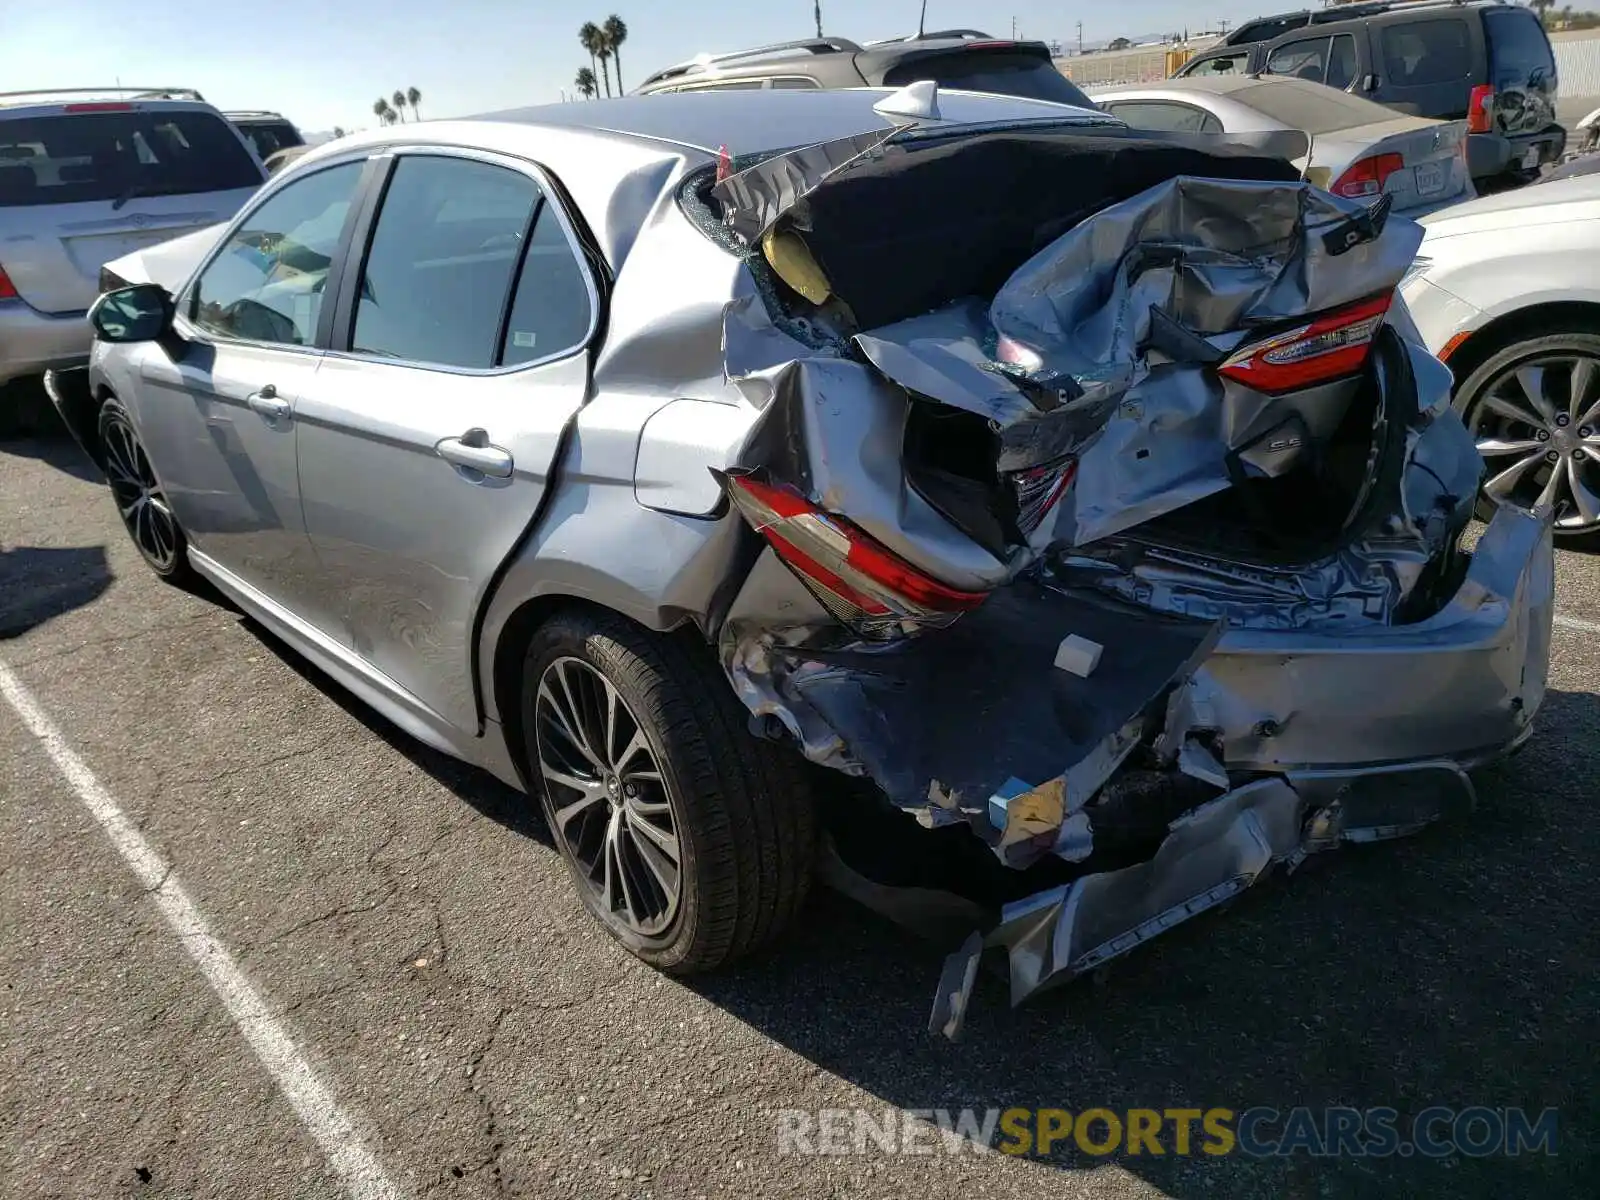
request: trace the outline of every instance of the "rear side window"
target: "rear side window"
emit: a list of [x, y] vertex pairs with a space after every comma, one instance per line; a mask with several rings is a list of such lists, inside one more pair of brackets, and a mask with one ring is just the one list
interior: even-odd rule
[[1555, 83], [1555, 63], [1548, 40], [1536, 17], [1525, 10], [1509, 8], [1504, 10], [1486, 9], [1483, 14], [1489, 49], [1490, 77], [1497, 88], [1526, 87], [1536, 72], [1542, 70], [1551, 84]]
[[1386, 84], [1397, 87], [1415, 87], [1454, 82], [1472, 74], [1472, 57], [1466, 24], [1460, 19], [1447, 18], [1406, 22], [1381, 26], [1380, 41]]
[[1170, 132], [1188, 132], [1219, 133], [1223, 131], [1222, 123], [1212, 114], [1195, 106], [1175, 102], [1159, 101], [1112, 101], [1104, 105], [1112, 114], [1137, 129]]
[[1091, 109], [1096, 107], [1090, 99], [1054, 67], [1049, 59], [1030, 54], [960, 50], [950, 54], [924, 57], [895, 66], [884, 73], [884, 86], [898, 87], [922, 80], [933, 80], [943, 87], [1049, 101]]
[[78, 113], [0, 120], [0, 206], [51, 205], [256, 188], [262, 181], [261, 171], [226, 120], [208, 112], [167, 110]]
[[303, 140], [293, 125], [286, 121], [271, 122], [241, 122], [238, 127], [255, 148], [257, 154], [263, 161], [278, 151], [303, 144]]
[[1295, 77], [1319, 83], [1324, 81], [1330, 39], [1326, 37], [1295, 40], [1271, 50], [1266, 66], [1266, 74]]
[[1355, 78], [1357, 59], [1354, 36], [1347, 34], [1335, 36], [1298, 39], [1279, 46], [1272, 50], [1265, 67], [1265, 73], [1299, 78], [1344, 90]]
[[558, 215], [535, 180], [517, 170], [466, 159], [417, 155], [400, 157], [391, 177], [364, 265], [351, 343], [352, 351], [420, 363], [477, 369], [531, 362], [574, 349], [587, 337], [593, 312], [587, 281]]

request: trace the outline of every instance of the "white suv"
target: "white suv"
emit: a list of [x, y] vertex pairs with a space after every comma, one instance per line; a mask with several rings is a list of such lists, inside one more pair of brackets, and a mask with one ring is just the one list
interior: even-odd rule
[[264, 172], [241, 133], [195, 92], [183, 89], [76, 89], [69, 91], [0, 94], [0, 382], [87, 362], [92, 335], [84, 314], [101, 290], [102, 264], [138, 249], [231, 217], [264, 180]]

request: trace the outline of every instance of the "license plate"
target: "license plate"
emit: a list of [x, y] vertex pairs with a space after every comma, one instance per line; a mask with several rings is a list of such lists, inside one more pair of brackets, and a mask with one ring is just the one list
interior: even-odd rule
[[1536, 145], [1530, 147], [1523, 153], [1522, 160], [1522, 165], [1524, 169], [1536, 169], [1540, 164], [1540, 148]]
[[1442, 191], [1445, 185], [1445, 173], [1441, 164], [1420, 164], [1415, 169], [1415, 176], [1416, 188], [1420, 194], [1426, 195]]

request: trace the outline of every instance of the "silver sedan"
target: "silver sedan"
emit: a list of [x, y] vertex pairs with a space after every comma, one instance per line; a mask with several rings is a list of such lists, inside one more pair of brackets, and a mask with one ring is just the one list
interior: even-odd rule
[[1323, 84], [1285, 77], [1208, 75], [1173, 79], [1156, 85], [1106, 89], [1093, 98], [1109, 112], [1139, 129], [1265, 136], [1302, 133], [1310, 138], [1309, 152], [1291, 144], [1287, 154], [1306, 170], [1308, 180], [1346, 198], [1369, 200], [1390, 195], [1394, 209], [1413, 218], [1474, 196], [1466, 155], [1467, 123], [1409, 116]]
[[[1449, 373], [1424, 350], [1394, 290], [1421, 238], [1415, 224], [1309, 187], [1280, 159], [1135, 132], [1101, 113], [916, 85], [902, 92], [769, 92], [631, 98], [376, 130], [312, 150], [278, 174], [228, 227], [110, 264], [125, 285], [100, 297], [89, 378], [51, 381], [61, 411], [104, 469], [128, 531], [153, 570], [177, 583], [200, 577], [408, 733], [538, 796], [585, 905], [615, 938], [662, 970], [702, 971], [763, 945], [797, 918], [821, 843], [830, 878], [913, 920], [938, 917], [1011, 954], [1015, 995], [1078, 974], [1316, 850], [1404, 833], [1471, 801], [1467, 770], [1523, 742], [1542, 699], [1553, 594], [1549, 517], [1506, 509], [1469, 556], [1458, 548], [1483, 464], [1449, 404]], [[934, 1023], [954, 1033], [966, 960], [958, 957]]]

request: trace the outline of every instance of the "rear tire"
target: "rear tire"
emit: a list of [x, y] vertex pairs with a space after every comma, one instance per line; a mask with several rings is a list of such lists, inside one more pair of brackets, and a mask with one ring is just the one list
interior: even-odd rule
[[[1600, 532], [1600, 519], [1587, 520], [1579, 506], [1580, 498], [1600, 518], [1600, 334], [1576, 329], [1518, 340], [1500, 349], [1474, 369], [1457, 391], [1456, 406], [1485, 456], [1487, 481], [1476, 502], [1476, 516], [1487, 522], [1498, 507], [1489, 489], [1499, 490], [1502, 498], [1523, 506], [1548, 498], [1567, 509], [1558, 519], [1554, 536], [1568, 545], [1591, 542]], [[1583, 392], [1573, 396], [1574, 382]]]
[[[603, 609], [575, 608], [559, 613], [533, 633], [524, 661], [522, 719], [530, 770], [554, 838], [587, 908], [610, 934], [651, 966], [680, 976], [711, 970], [774, 941], [802, 907], [809, 888], [815, 856], [815, 816], [801, 758], [786, 747], [756, 739], [748, 732], [746, 712], [708, 652], [685, 635], [652, 633]], [[668, 837], [677, 845], [676, 896], [668, 896], [669, 870]]]
[[149, 567], [162, 579], [177, 586], [192, 588], [199, 578], [188, 561], [188, 542], [155, 476], [127, 410], [113, 397], [104, 402], [98, 416], [98, 431], [110, 487], [126, 531]]

